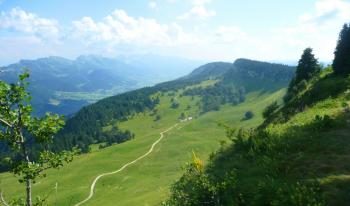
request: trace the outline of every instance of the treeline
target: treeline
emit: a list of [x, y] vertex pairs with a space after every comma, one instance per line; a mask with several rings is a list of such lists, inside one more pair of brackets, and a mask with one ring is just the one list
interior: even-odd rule
[[220, 82], [212, 86], [206, 87], [204, 88], [200, 87], [189, 89], [183, 92], [183, 95], [188, 96], [194, 96], [196, 95], [201, 96], [201, 112], [204, 113], [210, 111], [215, 111], [219, 110], [221, 105], [229, 103], [230, 104], [235, 105], [244, 101], [245, 99], [245, 89], [242, 87], [238, 88], [231, 83], [229, 84], [224, 84]]
[[274, 91], [282, 88], [288, 85], [288, 84], [294, 75], [295, 67], [282, 64], [269, 63], [265, 62], [257, 61], [246, 59], [237, 59], [233, 64], [233, 69], [229, 70], [224, 77], [223, 81], [228, 83], [233, 82], [237, 85], [243, 86], [246, 90], [246, 92], [257, 91], [261, 90], [268, 91]]

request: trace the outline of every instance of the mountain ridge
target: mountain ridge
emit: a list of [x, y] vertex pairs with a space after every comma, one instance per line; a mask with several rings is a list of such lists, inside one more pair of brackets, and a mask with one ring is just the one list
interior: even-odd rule
[[[177, 69], [166, 68], [159, 70], [151, 71], [151, 69], [142, 66], [143, 60], [139, 60], [142, 64], [135, 64], [131, 61], [126, 63], [124, 59], [107, 58], [107, 57], [92, 55], [82, 55], [73, 60], [57, 56], [53, 56], [31, 60], [20, 60], [19, 62], [0, 68], [0, 79], [9, 82], [15, 82], [19, 73], [23, 72], [25, 67], [29, 70], [31, 74], [29, 90], [34, 98], [32, 102], [35, 108], [35, 114], [39, 116], [43, 115], [47, 111], [67, 115], [72, 114], [82, 107], [105, 97], [146, 86], [150, 86], [163, 81], [173, 79], [186, 74], [190, 71], [191, 65], [195, 66], [199, 63], [196, 61], [176, 59], [176, 66], [180, 72], [168, 72], [168, 70], [175, 70]], [[152, 56], [160, 61], [164, 57], [158, 56]], [[74, 105], [70, 109], [69, 105]], [[156, 61], [152, 64], [157, 65]], [[133, 58], [136, 61], [138, 57]]]

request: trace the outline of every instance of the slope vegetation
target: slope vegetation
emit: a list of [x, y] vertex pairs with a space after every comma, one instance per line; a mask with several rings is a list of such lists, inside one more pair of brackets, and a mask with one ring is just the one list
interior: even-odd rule
[[311, 80], [300, 91], [297, 96], [276, 111], [255, 130], [240, 130], [228, 129], [228, 137], [234, 143], [221, 147], [205, 169], [198, 166], [197, 160], [187, 166], [186, 172], [172, 188], [172, 195], [167, 205], [281, 205], [349, 205], [349, 176], [350, 168], [348, 163], [350, 154], [348, 149], [350, 145], [350, 96], [349, 92], [350, 86], [350, 78], [334, 76], [328, 68]]

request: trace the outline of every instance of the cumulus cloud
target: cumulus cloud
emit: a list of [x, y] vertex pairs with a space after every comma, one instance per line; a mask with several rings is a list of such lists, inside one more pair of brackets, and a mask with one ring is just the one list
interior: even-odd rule
[[5, 30], [18, 32], [26, 34], [34, 35], [38, 37], [43, 40], [54, 40], [54, 41], [58, 39], [59, 34], [58, 21], [51, 19], [42, 18], [33, 13], [27, 12], [19, 8], [14, 8], [8, 12], [1, 12], [0, 19], [0, 28]]
[[182, 20], [190, 19], [195, 18], [202, 20], [204, 20], [208, 18], [216, 15], [216, 12], [212, 10], [207, 9], [205, 6], [205, 4], [211, 3], [211, 0], [192, 0], [192, 8], [188, 11], [178, 16], [177, 19]]
[[87, 44], [106, 42], [113, 44], [128, 44], [145, 46], [149, 45], [164, 46], [172, 46], [180, 44], [194, 43], [193, 37], [185, 32], [182, 27], [175, 23], [167, 24], [160, 24], [157, 20], [150, 18], [136, 18], [129, 16], [124, 10], [115, 10], [113, 13], [107, 16], [101, 21], [96, 21], [89, 17], [84, 17], [78, 21], [73, 21], [73, 37], [81, 39]]

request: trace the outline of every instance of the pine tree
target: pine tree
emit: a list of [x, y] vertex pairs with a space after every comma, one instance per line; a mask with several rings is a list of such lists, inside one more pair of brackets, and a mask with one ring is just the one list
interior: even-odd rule
[[334, 53], [335, 57], [333, 63], [333, 65], [334, 73], [338, 75], [346, 75], [350, 73], [350, 24], [344, 24], [344, 25], [339, 35], [339, 37], [336, 49]]
[[301, 85], [308, 83], [306, 82], [311, 79], [314, 75], [320, 71], [320, 65], [318, 64], [318, 60], [317, 60], [312, 52], [313, 52], [312, 48], [306, 48], [303, 52], [301, 58], [298, 63], [295, 76], [291, 81], [288, 88], [287, 93], [284, 98], [284, 102], [289, 102], [299, 91], [302, 87], [305, 87]]
[[319, 71], [319, 65], [317, 60], [312, 52], [313, 51], [312, 48], [306, 48], [303, 53], [300, 60], [299, 61], [296, 72], [295, 81], [294, 83], [297, 84], [303, 80], [307, 80], [311, 79], [314, 74]]

